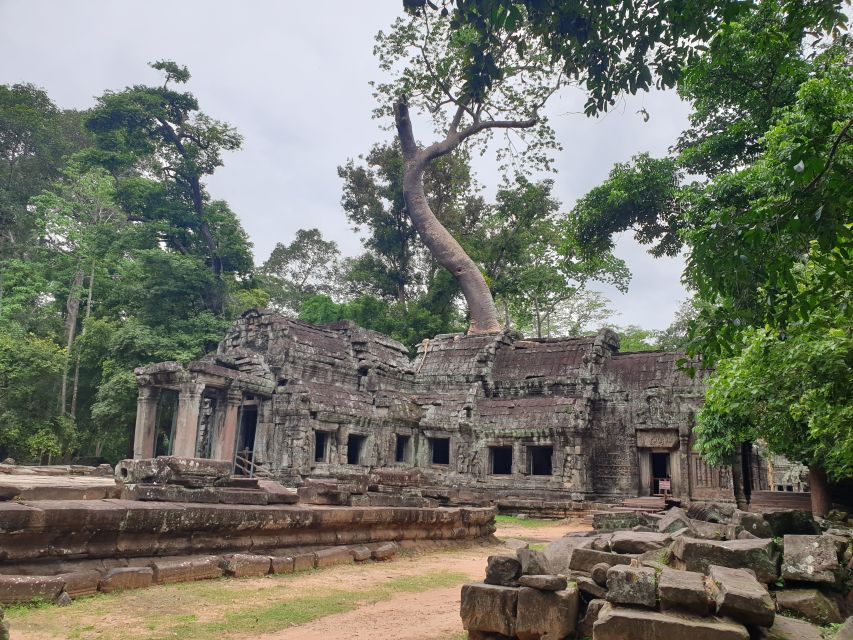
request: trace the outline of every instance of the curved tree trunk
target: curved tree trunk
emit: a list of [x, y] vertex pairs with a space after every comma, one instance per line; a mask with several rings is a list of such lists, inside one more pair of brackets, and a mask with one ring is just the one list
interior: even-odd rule
[[735, 499], [738, 509], [746, 511], [749, 507], [745, 489], [743, 469], [743, 463], [742, 448], [739, 444], [737, 448], [731, 464], [733, 491]]
[[813, 516], [820, 517], [825, 517], [831, 508], [831, 498], [826, 473], [823, 469], [813, 466], [809, 466], [809, 480], [812, 512]]

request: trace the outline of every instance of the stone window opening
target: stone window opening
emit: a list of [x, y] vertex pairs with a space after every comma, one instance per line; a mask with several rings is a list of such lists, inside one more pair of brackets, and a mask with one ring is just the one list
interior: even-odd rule
[[490, 448], [490, 466], [492, 475], [511, 475], [513, 463], [513, 450], [511, 446], [495, 446]]
[[350, 434], [347, 441], [347, 464], [352, 465], [358, 465], [362, 464], [362, 456], [366, 437], [362, 435]]
[[437, 465], [449, 465], [450, 451], [450, 438], [429, 438], [430, 448], [430, 459], [432, 464]]
[[530, 446], [528, 448], [529, 474], [537, 476], [549, 476], [553, 475], [553, 446]]
[[406, 463], [410, 461], [411, 441], [411, 437], [408, 435], [396, 434], [395, 453], [395, 463]]
[[315, 439], [314, 456], [314, 462], [328, 462], [329, 442], [329, 433], [321, 431], [315, 431], [314, 434]]

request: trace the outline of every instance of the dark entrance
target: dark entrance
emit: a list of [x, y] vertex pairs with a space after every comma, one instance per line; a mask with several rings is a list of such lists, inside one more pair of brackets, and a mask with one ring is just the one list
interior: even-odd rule
[[254, 445], [257, 426], [258, 411], [256, 406], [243, 406], [242, 415], [237, 446], [238, 453], [242, 455], [248, 452], [250, 456], [243, 457], [251, 457], [251, 453], [254, 449]]
[[513, 454], [512, 447], [502, 446], [500, 447], [491, 447], [491, 458], [492, 466], [491, 473], [495, 475], [512, 475], [512, 464]]
[[430, 438], [431, 459], [431, 463], [438, 465], [449, 465], [449, 454], [450, 450], [449, 446], [450, 442], [449, 438]]
[[361, 460], [364, 442], [367, 439], [363, 436], [350, 434], [347, 443], [347, 464], [354, 465], [361, 464]]
[[411, 440], [410, 436], [397, 434], [396, 438], [395, 457], [395, 462], [400, 463], [404, 463], [409, 461], [410, 440]]
[[314, 435], [315, 439], [314, 462], [327, 462], [328, 460], [327, 456], [328, 446], [328, 433], [320, 431], [315, 431]]
[[[652, 494], [658, 494], [663, 493], [660, 487], [660, 481], [670, 479], [669, 464], [669, 460], [670, 456], [669, 452], [651, 452], [652, 490]], [[671, 493], [671, 486], [666, 492]]]
[[529, 456], [529, 470], [531, 475], [551, 476], [553, 472], [552, 464], [553, 454], [553, 447], [549, 446], [533, 446], [528, 448]]

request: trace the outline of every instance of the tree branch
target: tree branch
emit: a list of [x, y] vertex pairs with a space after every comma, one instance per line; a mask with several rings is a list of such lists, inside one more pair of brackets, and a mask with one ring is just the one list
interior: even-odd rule
[[539, 121], [538, 116], [525, 120], [489, 120], [476, 122], [459, 132], [451, 133], [443, 140], [427, 147], [419, 153], [421, 162], [425, 165], [436, 158], [446, 155], [454, 150], [466, 139], [482, 131], [490, 129], [524, 129], [534, 127]]

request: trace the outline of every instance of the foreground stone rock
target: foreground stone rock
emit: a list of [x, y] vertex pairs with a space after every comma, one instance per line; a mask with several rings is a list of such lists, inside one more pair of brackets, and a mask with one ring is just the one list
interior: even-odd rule
[[516, 636], [521, 640], [561, 640], [574, 632], [578, 618], [579, 594], [576, 588], [557, 591], [543, 591], [532, 588], [523, 587], [518, 591], [516, 626]]
[[790, 509], [765, 510], [761, 514], [770, 526], [774, 537], [782, 537], [786, 535], [816, 535], [820, 533], [820, 529], [814, 519], [810, 511]]
[[853, 616], [847, 618], [845, 622], [840, 628], [835, 636], [834, 640], [853, 640]]
[[773, 530], [762, 514], [736, 510], [732, 519], [732, 523], [741, 527], [743, 531], [757, 538], [773, 538]]
[[604, 563], [610, 566], [630, 564], [632, 557], [627, 555], [623, 555], [593, 550], [594, 549], [578, 548], [572, 552], [568, 567], [572, 571], [582, 571], [590, 575], [594, 566], [600, 563]]
[[517, 558], [521, 566], [521, 571], [522, 575], [543, 575], [552, 573], [549, 563], [544, 553], [540, 551], [527, 549], [519, 549], [517, 552]]
[[593, 640], [679, 640], [683, 639], [696, 640], [749, 640], [749, 633], [745, 627], [734, 622], [715, 618], [705, 618], [670, 612], [662, 612], [616, 607], [609, 604], [602, 608], [593, 627]]
[[617, 553], [624, 554], [638, 554], [661, 549], [671, 542], [671, 536], [664, 533], [629, 531], [618, 531], [611, 537], [610, 544], [611, 550]]
[[64, 590], [72, 599], [94, 595], [97, 591], [101, 576], [97, 570], [83, 570], [57, 575], [64, 581]]
[[717, 613], [722, 616], [728, 616], [743, 624], [767, 627], [772, 626], [775, 615], [775, 609], [773, 601], [767, 589], [757, 581], [753, 575], [746, 570], [712, 565], [709, 569], [709, 577], [716, 589], [715, 597]]
[[351, 549], [344, 547], [330, 547], [332, 548], [322, 549], [315, 553], [316, 559], [316, 564], [317, 568], [327, 567], [342, 564], [350, 564], [354, 562], [355, 558]]
[[517, 586], [520, 575], [522, 570], [520, 562], [515, 558], [507, 556], [488, 556], [487, 563], [486, 576], [484, 582], [488, 585], [511, 586]]
[[107, 572], [100, 582], [99, 587], [99, 591], [106, 593], [110, 593], [115, 591], [146, 588], [152, 584], [153, 578], [153, 570], [149, 567], [129, 567], [125, 568], [114, 568]]
[[776, 603], [780, 612], [788, 612], [797, 616], [805, 618], [814, 623], [820, 625], [839, 623], [844, 620], [835, 601], [816, 589], [786, 589], [776, 593]]
[[475, 631], [487, 633], [496, 633], [511, 637], [515, 635], [515, 625], [519, 589], [494, 585], [476, 583], [463, 585], [461, 593], [460, 613], [464, 628], [469, 631]]
[[199, 556], [190, 558], [164, 559], [155, 561], [150, 564], [153, 571], [153, 583], [158, 584], [167, 584], [218, 578], [224, 573], [219, 564], [219, 558], [212, 556]]
[[782, 577], [787, 580], [832, 584], [836, 582], [836, 572], [839, 567], [836, 541], [830, 536], [818, 535], [785, 535], [783, 539], [784, 557], [782, 567]]
[[824, 637], [819, 627], [806, 621], [794, 619], [779, 615], [776, 615], [772, 628], [756, 628], [756, 640], [824, 640]]
[[779, 575], [775, 547], [773, 540], [757, 539], [722, 541], [700, 540], [682, 536], [677, 538], [672, 548], [676, 568], [699, 572], [707, 575], [709, 566], [714, 565], [723, 567], [752, 569], [760, 581], [766, 584], [775, 582]]
[[657, 583], [655, 571], [649, 568], [620, 565], [611, 567], [607, 575], [607, 590], [606, 599], [610, 602], [619, 604], [638, 605], [655, 608], [657, 599]]
[[705, 588], [704, 576], [700, 573], [668, 569], [664, 569], [658, 577], [658, 588], [661, 610], [678, 610], [701, 616], [709, 615], [709, 598]]
[[64, 582], [59, 576], [28, 576], [0, 575], [0, 604], [10, 604], [20, 602], [25, 602], [37, 599], [53, 602], [63, 590]]
[[595, 583], [602, 587], [606, 587], [607, 573], [610, 569], [610, 565], [603, 563], [599, 563], [594, 565], [591, 571], [591, 577]]
[[591, 638], [593, 635], [593, 627], [599, 616], [602, 609], [608, 604], [606, 600], [598, 598], [592, 600], [588, 603], [585, 615], [578, 621], [577, 630], [577, 637], [582, 638]]
[[270, 557], [250, 554], [230, 554], [223, 556], [220, 560], [219, 565], [223, 572], [226, 576], [238, 578], [243, 577], [257, 577], [265, 575], [270, 572]]
[[605, 599], [607, 591], [606, 586], [599, 585], [590, 578], [582, 575], [572, 575], [572, 579], [577, 585], [579, 590], [590, 598], [599, 599]]
[[379, 561], [390, 560], [395, 556], [398, 548], [395, 543], [389, 542], [390, 543], [385, 543], [378, 546], [372, 551], [372, 559]]
[[571, 557], [574, 555], [575, 550], [582, 548], [589, 548], [592, 543], [592, 538], [576, 536], [567, 536], [548, 544], [545, 548], [544, 553], [553, 572], [561, 574], [568, 574], [570, 570]]
[[550, 575], [522, 575], [519, 579], [520, 586], [547, 591], [560, 591], [567, 589], [567, 580], [564, 576]]
[[680, 530], [685, 529], [691, 530], [691, 522], [684, 510], [678, 507], [673, 507], [666, 512], [663, 517], [658, 523], [658, 528], [661, 533], [673, 533]]

